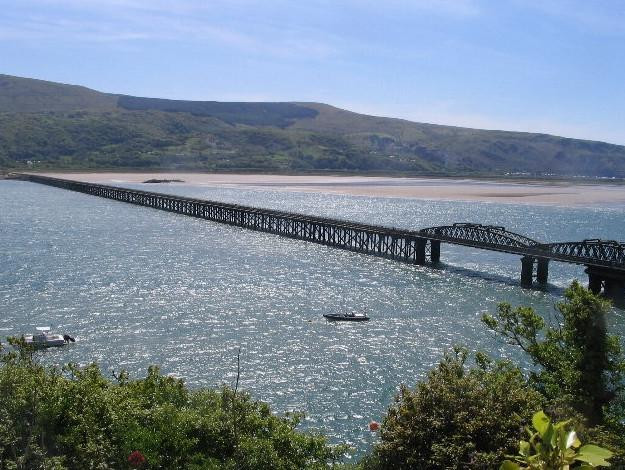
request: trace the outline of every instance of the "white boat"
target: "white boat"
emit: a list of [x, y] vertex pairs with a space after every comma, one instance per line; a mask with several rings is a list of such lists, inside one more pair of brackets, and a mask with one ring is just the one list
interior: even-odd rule
[[36, 327], [36, 333], [31, 335], [24, 335], [24, 340], [26, 344], [31, 345], [36, 349], [64, 346], [67, 342], [74, 340], [67, 335], [53, 334], [50, 331], [50, 327]]

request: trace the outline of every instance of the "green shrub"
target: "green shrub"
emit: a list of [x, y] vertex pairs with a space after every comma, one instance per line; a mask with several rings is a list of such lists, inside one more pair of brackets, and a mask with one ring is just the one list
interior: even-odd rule
[[150, 367], [144, 379], [132, 380], [124, 372], [113, 382], [104, 377], [96, 365], [81, 368], [71, 365], [61, 370], [41, 366], [22, 348], [21, 352], [0, 353], [0, 469], [62, 468], [71, 469], [111, 468], [118, 469], [130, 468], [129, 458], [136, 450], [147, 461], [140, 468], [153, 469], [326, 469], [342, 457], [345, 447], [330, 447], [323, 436], [296, 431], [299, 415], [275, 416], [266, 404], [252, 400], [249, 395], [226, 388], [219, 390], [189, 390], [181, 380], [161, 375], [157, 367]]
[[403, 386], [382, 424], [380, 442], [363, 464], [363, 468], [378, 469], [452, 469], [491, 468], [499, 464], [506, 454], [516, 451], [519, 430], [542, 405], [542, 396], [528, 386], [520, 370], [507, 362], [491, 362], [481, 355], [477, 357], [477, 367], [466, 370], [467, 351], [456, 348], [453, 355], [447, 355], [439, 365], [429, 373], [426, 380], [417, 384], [413, 391]]
[[606, 318], [610, 303], [584, 288], [576, 281], [565, 292], [565, 301], [556, 304], [556, 323], [548, 326], [544, 319], [530, 307], [519, 307], [514, 309], [507, 303], [501, 303], [495, 316], [483, 315], [483, 321], [488, 327], [522, 349], [539, 368], [529, 376], [533, 384], [549, 399], [567, 403], [584, 415], [590, 425], [602, 424], [607, 407], [616, 402], [623, 392], [625, 384], [625, 362], [621, 350], [619, 337], [607, 335]]
[[512, 308], [509, 304], [501, 303], [495, 316], [484, 315], [483, 320], [488, 327], [525, 352], [537, 367], [529, 376], [530, 384], [545, 396], [547, 409], [554, 415], [561, 417], [572, 417], [577, 420], [576, 427], [584, 440], [590, 440], [614, 451], [613, 464], [619, 468], [625, 468], [625, 359], [622, 352], [620, 338], [607, 333], [606, 320], [610, 305], [608, 301], [584, 288], [576, 281], [565, 292], [565, 301], [557, 303], [555, 323], [549, 325], [539, 314], [529, 307]]

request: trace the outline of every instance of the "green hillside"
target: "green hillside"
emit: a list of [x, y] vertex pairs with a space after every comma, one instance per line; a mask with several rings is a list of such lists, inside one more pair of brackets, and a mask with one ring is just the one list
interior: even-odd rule
[[226, 103], [213, 101], [207, 102], [172, 100], [126, 96], [120, 96], [118, 102], [120, 108], [136, 111], [144, 111], [153, 110], [177, 113], [189, 113], [195, 116], [208, 116], [215, 117], [230, 124], [243, 124], [251, 126], [272, 126], [284, 128], [294, 124], [298, 119], [313, 118], [318, 114], [317, 110], [291, 103], [280, 103], [230, 102]]
[[179, 169], [209, 171], [229, 170], [378, 172], [426, 174], [499, 174], [512, 173], [602, 176], [625, 176], [625, 147], [598, 142], [564, 138], [542, 134], [481, 130], [411, 122], [405, 120], [363, 115], [317, 103], [240, 103], [183, 101], [106, 94], [78, 86], [0, 75], [0, 168], [70, 168]]
[[34, 79], [14, 77], [0, 74], [0, 112], [4, 113], [43, 112], [63, 112], [79, 110], [88, 110], [95, 111], [114, 110], [117, 106], [117, 96], [98, 92], [81, 86], [69, 85]]

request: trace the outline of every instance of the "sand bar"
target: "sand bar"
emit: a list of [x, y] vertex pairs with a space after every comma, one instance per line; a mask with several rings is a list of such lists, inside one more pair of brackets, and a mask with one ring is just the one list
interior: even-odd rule
[[[182, 180], [187, 184], [214, 187], [237, 187], [304, 192], [330, 193], [377, 197], [392, 197], [439, 200], [476, 201], [504, 203], [569, 206], [608, 206], [612, 207], [625, 206], [625, 185], [602, 183], [585, 184], [575, 183], [535, 181], [512, 182], [508, 181], [437, 178], [402, 178], [390, 177], [289, 175], [186, 173], [44, 173], [49, 176], [103, 184], [120, 183], [141, 183], [149, 179], [173, 179]], [[161, 185], [146, 184], [146, 190], [154, 190], [164, 192]]]

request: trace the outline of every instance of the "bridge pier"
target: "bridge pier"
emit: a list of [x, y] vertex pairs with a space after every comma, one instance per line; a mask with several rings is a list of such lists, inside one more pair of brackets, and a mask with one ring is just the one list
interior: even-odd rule
[[549, 259], [545, 258], [537, 258], [536, 279], [539, 284], [546, 284], [548, 280], [548, 275]]
[[440, 262], [440, 246], [441, 242], [437, 240], [428, 239], [424, 238], [416, 238], [415, 249], [415, 263], [421, 265], [427, 264], [428, 258], [428, 243], [429, 245], [429, 261], [433, 264]]
[[588, 275], [589, 282], [588, 287], [593, 293], [598, 294], [603, 293], [608, 298], [612, 300], [616, 306], [622, 307], [625, 306], [625, 272], [596, 267], [588, 266], [585, 271]]
[[426, 249], [427, 239], [423, 238], [417, 238], [416, 241], [416, 264], [424, 265], [426, 262]]
[[593, 273], [589, 272], [587, 268], [586, 272], [588, 275], [589, 281], [588, 285], [588, 289], [595, 294], [599, 294], [601, 292], [603, 283], [601, 277]]
[[523, 256], [521, 259], [521, 287], [531, 288], [533, 283], [533, 279], [534, 265], [535, 258], [528, 256]]
[[538, 284], [546, 284], [548, 280], [548, 271], [549, 259], [545, 258], [535, 257], [526, 255], [521, 258], [521, 287], [532, 288], [535, 279]]
[[430, 251], [431, 263], [435, 264], [440, 262], [440, 250], [441, 242], [438, 240], [430, 240]]

